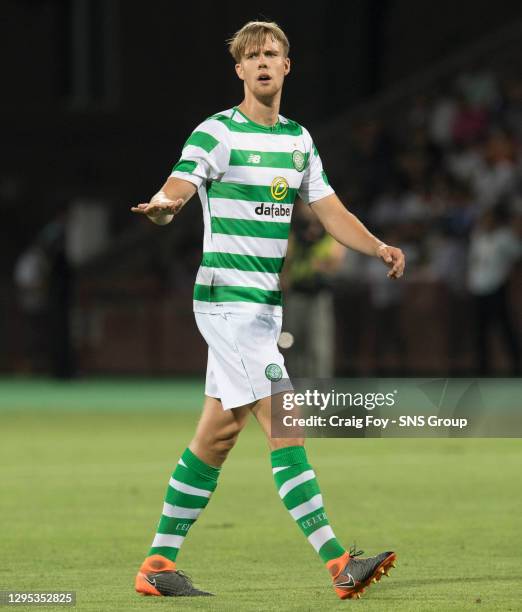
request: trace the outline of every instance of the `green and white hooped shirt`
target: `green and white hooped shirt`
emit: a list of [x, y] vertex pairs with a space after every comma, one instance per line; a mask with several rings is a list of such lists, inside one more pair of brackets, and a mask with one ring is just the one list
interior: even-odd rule
[[197, 275], [194, 291], [194, 312], [232, 311], [281, 314], [282, 300], [279, 278], [286, 254], [293, 206], [298, 195], [307, 205], [335, 192], [329, 185], [317, 150], [308, 131], [299, 124], [280, 115], [277, 124], [269, 127], [254, 123], [235, 107], [210, 117], [198, 126], [185, 143], [181, 158], [174, 167], [171, 176], [189, 181], [196, 186], [203, 206], [204, 230], [203, 259]]

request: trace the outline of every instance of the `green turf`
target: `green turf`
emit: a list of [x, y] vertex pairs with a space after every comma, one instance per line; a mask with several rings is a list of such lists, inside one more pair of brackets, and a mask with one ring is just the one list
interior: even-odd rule
[[55, 410], [88, 410], [93, 409], [105, 411], [141, 411], [153, 408], [158, 411], [163, 410], [169, 411], [183, 409], [199, 410], [204, 387], [204, 379], [134, 379], [119, 378], [81, 379], [70, 381], [62, 381], [43, 378], [39, 379], [19, 377], [20, 378], [0, 378], [0, 410], [12, 409]]
[[215, 598], [176, 599], [142, 598], [133, 593], [133, 577], [151, 542], [170, 471], [191, 436], [197, 417], [196, 412], [109, 412], [10, 410], [1, 412], [0, 589], [76, 590], [79, 610], [105, 611], [182, 609], [215, 610], [287, 611], [357, 609], [374, 611], [521, 610], [522, 550], [520, 469], [522, 450], [519, 440], [309, 440], [309, 458], [318, 475], [334, 531], [347, 546], [354, 541], [369, 554], [393, 547], [400, 557], [396, 570], [357, 602], [339, 602], [330, 587], [326, 571], [276, 495], [264, 440], [254, 421], [249, 424], [225, 466], [219, 486], [206, 511], [190, 533], [179, 557], [179, 566], [192, 575], [197, 586], [216, 592]]

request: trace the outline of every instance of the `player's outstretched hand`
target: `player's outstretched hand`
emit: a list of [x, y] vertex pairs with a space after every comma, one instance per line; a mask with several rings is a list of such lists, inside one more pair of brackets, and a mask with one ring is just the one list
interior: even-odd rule
[[151, 217], [159, 217], [163, 215], [175, 215], [183, 207], [183, 199], [172, 200], [164, 199], [161, 201], [155, 201], [153, 197], [150, 203], [141, 203], [136, 206], [131, 207], [131, 211], [136, 213], [145, 215]]
[[405, 266], [405, 258], [401, 249], [387, 245], [381, 244], [377, 250], [377, 256], [383, 260], [386, 265], [391, 269], [388, 272], [388, 277], [392, 279], [399, 279], [403, 274]]

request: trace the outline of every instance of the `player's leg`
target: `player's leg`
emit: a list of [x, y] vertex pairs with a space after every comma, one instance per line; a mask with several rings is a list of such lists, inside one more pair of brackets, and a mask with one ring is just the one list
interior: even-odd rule
[[355, 558], [361, 551], [351, 550], [349, 554], [335, 536], [324, 507], [322, 494], [314, 470], [308, 461], [303, 438], [271, 438], [271, 408], [272, 398], [268, 397], [258, 401], [251, 409], [266, 435], [271, 452], [271, 460], [274, 479], [280, 497], [294, 520], [327, 567], [333, 579], [335, 591], [340, 598], [358, 597], [373, 580], [379, 580], [395, 562], [395, 554], [391, 552], [382, 553], [374, 557], [359, 559]]
[[252, 411], [266, 435], [271, 453], [271, 461], [274, 480], [280, 496], [285, 506], [311, 544], [324, 562], [341, 557], [346, 551], [336, 538], [327, 518], [319, 485], [312, 467], [308, 462], [303, 438], [271, 438], [271, 397], [260, 400], [252, 407]]
[[224, 411], [221, 403], [218, 399], [206, 396], [203, 410], [194, 436], [189, 446], [183, 453], [176, 466], [168, 485], [162, 514], [149, 555], [160, 555], [174, 562], [189, 530], [208, 503], [213, 492], [216, 488], [221, 466], [235, 443], [239, 433], [246, 423], [249, 413], [248, 406]]
[[194, 588], [183, 576], [176, 573], [176, 558], [188, 532], [208, 503], [213, 492], [217, 486], [220, 469], [228, 454], [234, 445], [240, 432], [245, 425], [250, 412], [247, 406], [224, 411], [219, 399], [206, 396], [203, 411], [194, 436], [188, 448], [183, 452], [169, 481], [161, 516], [151, 548], [136, 578], [136, 591], [152, 595], [201, 595], [206, 593]]
[[239, 434], [246, 424], [250, 412], [249, 405], [227, 410], [224, 410], [220, 400], [206, 396], [205, 404], [194, 436], [188, 448], [203, 461], [213, 466], [221, 467], [236, 441]]

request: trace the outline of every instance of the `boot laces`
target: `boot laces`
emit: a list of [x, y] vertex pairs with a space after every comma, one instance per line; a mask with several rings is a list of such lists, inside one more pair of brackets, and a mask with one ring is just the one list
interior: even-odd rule
[[354, 544], [350, 547], [349, 552], [350, 557], [356, 557], [361, 555], [365, 552], [362, 550], [357, 550], [357, 547], [355, 541]]
[[177, 574], [186, 580], [190, 585], [191, 586], [193, 586], [192, 578], [182, 570], [175, 570], [176, 575]]

